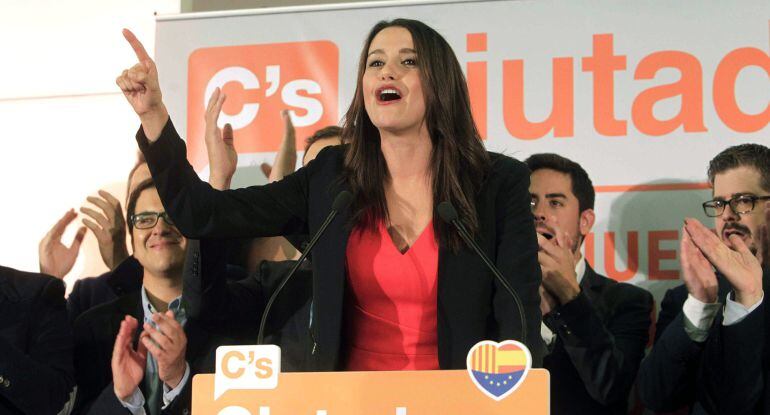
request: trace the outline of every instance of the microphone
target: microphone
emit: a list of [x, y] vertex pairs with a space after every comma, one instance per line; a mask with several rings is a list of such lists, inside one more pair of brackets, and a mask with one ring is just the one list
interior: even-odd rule
[[342, 190], [335, 198], [333, 202], [331, 211], [314, 235], [299, 258], [278, 286], [269, 299], [262, 316], [259, 328], [257, 344], [262, 346], [264, 338], [264, 331], [268, 315], [277, 297], [287, 283], [304, 261], [334, 218], [340, 212], [347, 208], [354, 196], [348, 190]]
[[441, 219], [445, 222], [454, 226], [464, 241], [482, 260], [498, 281], [512, 297], [518, 310], [522, 332], [522, 343], [526, 344], [527, 340], [527, 329], [524, 309], [520, 298], [508, 281], [504, 278], [501, 272], [487, 256], [473, 239], [458, 217], [458, 213], [450, 201], [444, 201], [437, 206], [437, 211]]

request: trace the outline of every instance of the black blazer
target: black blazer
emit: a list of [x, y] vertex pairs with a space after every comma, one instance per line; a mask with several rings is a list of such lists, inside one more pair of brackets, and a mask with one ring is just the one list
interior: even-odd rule
[[[74, 326], [75, 338], [75, 363], [78, 391], [74, 414], [99, 414], [130, 413], [120, 403], [114, 392], [112, 383], [111, 360], [114, 344], [121, 322], [126, 315], [131, 315], [140, 322], [134, 340], [135, 346], [142, 329], [143, 314], [141, 308], [141, 291], [135, 291], [118, 298], [112, 302], [98, 306], [86, 312], [77, 319]], [[215, 350], [219, 345], [234, 343], [226, 339], [212, 335], [200, 328], [194, 320], [188, 318], [184, 328], [187, 339], [186, 359], [190, 367], [190, 376], [180, 395], [164, 410], [162, 414], [190, 414], [192, 378], [196, 373], [212, 373], [214, 369]], [[140, 388], [145, 384], [141, 381]]]
[[[699, 397], [702, 390], [702, 366], [705, 343], [692, 341], [685, 331], [683, 307], [688, 295], [687, 286], [681, 285], [667, 291], [661, 303], [661, 308], [656, 326], [655, 342], [651, 351], [641, 364], [637, 380], [637, 392], [642, 403], [650, 410], [661, 412], [670, 412], [688, 408], [691, 414], [707, 414]], [[718, 275], [718, 298], [722, 301], [731, 288], [728, 282], [722, 277]]]
[[586, 271], [580, 284], [581, 292], [576, 299], [556, 308], [544, 318], [545, 323], [557, 336], [551, 353], [545, 357], [543, 366], [551, 372], [551, 414], [563, 414], [626, 414], [628, 409], [628, 399], [649, 335], [653, 306], [653, 298], [649, 292], [629, 284], [620, 283], [600, 275], [586, 264]]
[[72, 332], [67, 320], [64, 298], [64, 287], [63, 282], [50, 276], [19, 271], [0, 266], [0, 379], [0, 414], [56, 414], [64, 407], [75, 384], [72, 360], [73, 341]]
[[[184, 293], [189, 317], [196, 319], [208, 331], [225, 337], [248, 338], [256, 345], [258, 330], [266, 303], [285, 276], [297, 261], [263, 261], [256, 272], [241, 280], [236, 281], [223, 278], [227, 273], [225, 246], [219, 240], [205, 239], [201, 240], [188, 240], [188, 250], [186, 258], [184, 281]], [[271, 310], [265, 329], [264, 343], [278, 345], [281, 349], [281, 372], [308, 371], [307, 361], [310, 354], [310, 306], [312, 298], [312, 273], [306, 260], [281, 292]]]
[[70, 320], [72, 323], [84, 312], [98, 305], [116, 300], [118, 297], [131, 292], [140, 290], [142, 283], [143, 269], [141, 265], [134, 257], [130, 256], [122, 262], [113, 270], [96, 277], [83, 278], [76, 281], [70, 294], [67, 298], [67, 308]]
[[[339, 180], [343, 166], [344, 146], [327, 147], [312, 162], [280, 181], [266, 185], [218, 192], [200, 180], [186, 159], [186, 147], [169, 120], [158, 139], [151, 146], [140, 127], [136, 139], [146, 158], [164, 206], [181, 232], [190, 239], [314, 234], [330, 210], [334, 197], [347, 186]], [[532, 353], [535, 368], [541, 365], [544, 348], [539, 332], [541, 320], [538, 288], [542, 280], [537, 259], [537, 242], [530, 208], [529, 171], [523, 163], [503, 155], [491, 154], [493, 162], [491, 172], [475, 198], [480, 228], [477, 241], [521, 297], [526, 316], [527, 344]], [[439, 251], [438, 278], [438, 347], [440, 367], [446, 369], [465, 368], [467, 352], [480, 340], [521, 339], [522, 329], [514, 302], [496, 281], [478, 256], [466, 247], [455, 254], [442, 245]], [[350, 229], [347, 225], [351, 215], [346, 211], [339, 214], [319, 240], [312, 263], [313, 271], [312, 334], [315, 341], [308, 369], [321, 371], [338, 370], [344, 365], [341, 350], [346, 277], [345, 258]]]
[[[711, 413], [728, 413], [732, 415], [754, 415], [767, 414], [770, 409], [770, 389], [767, 382], [770, 377], [770, 349], [767, 338], [770, 333], [770, 310], [766, 292], [765, 297], [760, 305], [739, 322], [728, 326], [722, 324], [724, 316], [721, 314], [717, 317], [706, 341], [702, 371], [703, 384], [699, 399], [703, 407]], [[766, 267], [763, 276], [763, 287], [770, 287], [770, 268]]]

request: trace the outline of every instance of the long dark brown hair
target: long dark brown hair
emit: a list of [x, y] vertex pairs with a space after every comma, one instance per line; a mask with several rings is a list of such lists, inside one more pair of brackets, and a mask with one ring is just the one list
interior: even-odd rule
[[450, 201], [456, 208], [461, 219], [473, 236], [478, 232], [479, 223], [474, 200], [489, 170], [490, 161], [471, 115], [470, 102], [465, 78], [460, 65], [452, 49], [441, 35], [422, 22], [406, 19], [378, 22], [369, 33], [360, 57], [355, 95], [344, 119], [343, 136], [350, 144], [345, 159], [344, 177], [353, 192], [352, 221], [354, 225], [375, 230], [379, 221], [388, 219], [384, 185], [389, 173], [381, 148], [379, 131], [372, 123], [365, 109], [362, 82], [366, 66], [368, 51], [372, 41], [379, 32], [388, 27], [400, 27], [410, 31], [416, 52], [426, 109], [425, 121], [432, 143], [431, 166], [434, 212], [432, 225], [440, 243], [456, 252], [462, 245], [462, 240], [438, 216], [434, 208], [443, 201]]

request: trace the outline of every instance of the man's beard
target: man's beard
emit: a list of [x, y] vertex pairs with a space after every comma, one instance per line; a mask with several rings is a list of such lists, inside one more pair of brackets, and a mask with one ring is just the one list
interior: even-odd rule
[[[725, 243], [730, 243], [730, 245], [734, 245], [729, 241], [729, 237], [727, 238], [724, 237], [725, 232], [732, 230], [740, 232], [741, 233], [736, 235], [745, 243], [752, 254], [756, 256], [758, 253], [758, 247], [756, 242], [753, 237], [751, 230], [746, 226], [740, 223], [734, 222], [729, 222], [724, 225], [722, 232], [719, 236]], [[733, 246], [733, 250], [737, 248]], [[744, 240], [744, 236], [746, 237]]]

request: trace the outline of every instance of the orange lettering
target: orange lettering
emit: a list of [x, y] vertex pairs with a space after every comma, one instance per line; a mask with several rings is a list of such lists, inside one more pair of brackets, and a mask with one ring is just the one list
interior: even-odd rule
[[669, 240], [678, 241], [678, 231], [670, 231], [649, 231], [648, 244], [649, 267], [648, 278], [651, 280], [674, 280], [679, 279], [679, 270], [662, 270], [659, 263], [663, 260], [673, 260], [677, 258], [677, 251], [669, 249], [660, 249], [660, 241]]
[[639, 257], [638, 242], [638, 231], [629, 231], [627, 239], [627, 270], [618, 272], [615, 261], [615, 232], [608, 232], [605, 234], [604, 249], [605, 271], [608, 277], [620, 281], [626, 281], [635, 276], [638, 270]]
[[245, 357], [242, 353], [238, 351], [233, 350], [226, 353], [223, 357], [221, 362], [222, 362], [221, 372], [228, 378], [235, 379], [239, 377], [243, 374], [244, 370], [242, 367], [234, 371], [230, 371], [229, 365], [230, 359], [234, 358], [240, 361], [244, 361]]
[[515, 137], [527, 140], [538, 139], [553, 131], [555, 137], [567, 137], [573, 135], [574, 127], [574, 99], [573, 58], [553, 58], [553, 64], [552, 89], [553, 103], [550, 115], [546, 120], [539, 122], [531, 122], [526, 118], [524, 100], [524, 69], [522, 60], [509, 60], [503, 61], [503, 116], [505, 125], [510, 134]]
[[487, 133], [487, 62], [469, 62], [467, 65], [467, 81], [468, 85], [470, 102], [473, 118], [479, 133], [482, 139], [487, 139]]
[[[653, 79], [659, 70], [663, 68], [677, 68], [681, 75], [679, 81], [669, 84], [652, 87], [639, 94], [632, 105], [632, 118], [637, 129], [642, 133], [654, 136], [659, 136], [671, 133], [681, 125], [685, 132], [706, 132], [703, 119], [702, 70], [700, 63], [697, 58], [690, 54], [676, 51], [664, 51], [654, 53], [644, 58], [637, 67], [634, 75], [634, 79]], [[655, 103], [672, 97], [681, 96], [681, 107], [679, 113], [673, 118], [666, 120], [660, 120], [655, 117], [653, 111]]]
[[601, 34], [593, 36], [593, 56], [582, 58], [582, 71], [587, 72], [593, 72], [594, 114], [593, 118], [595, 127], [598, 133], [608, 136], [622, 136], [627, 134], [626, 121], [616, 119], [614, 113], [614, 71], [626, 69], [626, 55], [615, 56], [613, 50], [613, 34]]
[[719, 117], [728, 127], [737, 132], [748, 133], [759, 131], [770, 123], [770, 102], [763, 111], [757, 114], [746, 114], [740, 108], [735, 97], [735, 86], [738, 76], [743, 69], [749, 66], [757, 66], [764, 69], [770, 78], [770, 56], [758, 48], [744, 47], [730, 52], [722, 59], [715, 72], [713, 84], [713, 99], [715, 108]]
[[256, 360], [255, 365], [256, 370], [255, 374], [258, 378], [263, 379], [269, 378], [273, 375], [272, 362], [269, 358], [261, 358]]

